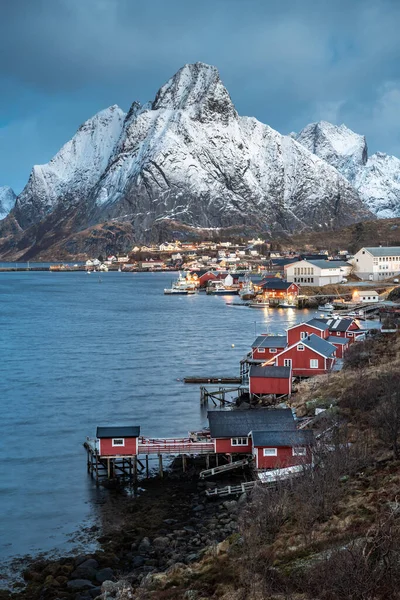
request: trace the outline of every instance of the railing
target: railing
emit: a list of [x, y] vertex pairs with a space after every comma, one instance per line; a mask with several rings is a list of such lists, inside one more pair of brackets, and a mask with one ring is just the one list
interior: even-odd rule
[[163, 438], [165, 439], [139, 438], [138, 450], [138, 454], [179, 454], [183, 453], [196, 454], [205, 454], [214, 452], [214, 442], [195, 442], [189, 438], [173, 439]]

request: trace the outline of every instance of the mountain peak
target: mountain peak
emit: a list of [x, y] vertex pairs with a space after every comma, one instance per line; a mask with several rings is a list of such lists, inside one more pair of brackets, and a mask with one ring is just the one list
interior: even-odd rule
[[193, 64], [186, 64], [170, 79], [159, 90], [152, 105], [152, 109], [190, 110], [194, 113], [194, 117], [202, 121], [206, 121], [218, 115], [227, 119], [238, 117], [228, 92], [222, 83], [217, 68], [201, 62], [197, 62]]
[[350, 181], [354, 180], [355, 173], [359, 166], [366, 164], [368, 157], [368, 150], [365, 137], [354, 132], [342, 124], [338, 126], [323, 120], [308, 125], [297, 135], [295, 139], [309, 150], [333, 166], [340, 172]]

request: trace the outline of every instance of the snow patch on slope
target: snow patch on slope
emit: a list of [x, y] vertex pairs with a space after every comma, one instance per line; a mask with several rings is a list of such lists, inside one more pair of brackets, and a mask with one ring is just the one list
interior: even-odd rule
[[114, 105], [100, 112], [83, 124], [71, 140], [65, 144], [48, 164], [34, 166], [27, 184], [17, 200], [17, 211], [20, 222], [29, 221], [35, 221], [49, 213], [60, 199], [64, 197], [64, 204], [73, 203], [77, 196], [80, 200], [88, 194], [106, 168], [121, 134], [124, 121], [126, 115], [118, 106]]
[[400, 162], [398, 158], [381, 153], [377, 153], [368, 158], [367, 145], [364, 136], [355, 133], [343, 125], [337, 126], [324, 121], [317, 123], [310, 124], [294, 137], [309, 150], [333, 166], [346, 177], [358, 192], [368, 208], [380, 218], [400, 217]]
[[14, 207], [16, 199], [16, 195], [12, 189], [8, 186], [0, 186], [0, 220], [5, 218], [10, 212]]

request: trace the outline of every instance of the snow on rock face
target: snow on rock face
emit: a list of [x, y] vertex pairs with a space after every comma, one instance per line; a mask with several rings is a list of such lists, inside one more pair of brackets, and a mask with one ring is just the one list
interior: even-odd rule
[[16, 199], [16, 195], [11, 187], [5, 186], [0, 186], [0, 220], [5, 218], [10, 212], [14, 207]]
[[77, 200], [88, 194], [106, 168], [122, 130], [125, 114], [118, 106], [115, 105], [100, 112], [83, 124], [71, 140], [65, 144], [48, 164], [34, 166], [27, 184], [17, 199], [15, 211], [18, 222], [24, 227], [38, 221], [52, 210], [59, 201], [72, 204]]
[[134, 102], [127, 116], [117, 107], [111, 107], [85, 123], [74, 136], [47, 165], [34, 168], [27, 185], [18, 199], [14, 213], [20, 225], [25, 228], [61, 207], [77, 207], [80, 228], [115, 218], [132, 222], [138, 240], [150, 237], [153, 224], [169, 218], [196, 227], [225, 227], [233, 225], [245, 225], [292, 230], [305, 227], [332, 227], [371, 217], [354, 188], [338, 170], [316, 156], [290, 136], [284, 136], [253, 118], [239, 117], [215, 67], [198, 63], [185, 66], [160, 89], [153, 102], [143, 105]]
[[325, 121], [322, 121], [317, 123], [313, 123], [305, 127], [295, 138], [299, 143], [334, 167], [347, 179], [352, 182], [353, 181], [360, 166], [363, 166], [367, 162], [368, 152], [366, 141], [364, 136], [355, 133], [349, 129], [343, 124], [339, 126], [334, 125]]
[[381, 153], [377, 153], [368, 158], [367, 145], [364, 137], [353, 132], [343, 125], [337, 126], [323, 121], [308, 125], [299, 134], [295, 135], [295, 139], [309, 150], [336, 168], [341, 174], [347, 178], [357, 191], [369, 210], [380, 218], [400, 217], [400, 162], [398, 158]]
[[169, 218], [200, 227], [219, 227], [251, 223], [262, 227], [277, 226], [286, 229], [319, 225], [323, 227], [350, 222], [369, 216], [355, 190], [337, 171], [311, 153], [291, 138], [282, 135], [253, 118], [238, 116], [215, 68], [201, 63], [186, 66], [161, 88], [151, 106], [138, 111], [125, 128], [114, 157], [94, 193], [98, 210], [92, 216], [93, 221], [129, 215], [137, 232], [148, 230], [154, 221]]
[[355, 178], [354, 185], [370, 210], [380, 218], [385, 218], [400, 217], [400, 160], [393, 156], [389, 156], [383, 153], [378, 152], [370, 157], [364, 167], [358, 171]]

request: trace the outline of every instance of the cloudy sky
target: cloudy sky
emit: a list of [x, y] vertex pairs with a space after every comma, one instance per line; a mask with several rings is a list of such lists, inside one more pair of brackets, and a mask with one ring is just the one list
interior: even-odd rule
[[18, 193], [26, 182], [32, 165], [47, 162], [83, 121], [107, 106], [117, 103], [126, 111], [134, 99], [143, 102], [153, 98], [158, 88], [185, 63], [201, 61], [216, 65], [240, 114], [254, 116], [283, 133], [299, 130], [310, 122], [323, 119], [339, 124], [343, 122], [353, 130], [366, 135], [370, 152], [378, 150], [400, 156], [400, 1], [391, 0], [150, 0], [0, 0], [0, 185], [11, 185]]

